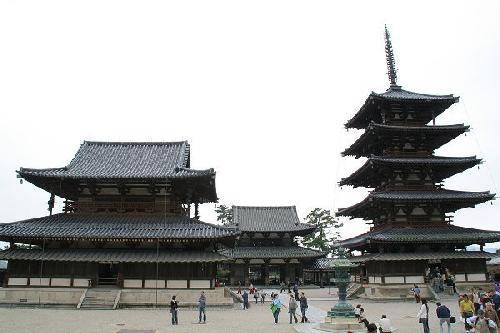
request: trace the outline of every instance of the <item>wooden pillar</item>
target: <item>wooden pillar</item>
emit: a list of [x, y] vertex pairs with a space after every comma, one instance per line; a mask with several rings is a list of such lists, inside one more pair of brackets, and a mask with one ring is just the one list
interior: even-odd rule
[[264, 276], [263, 275], [264, 281], [264, 285], [267, 286], [268, 286], [270, 281], [269, 280], [269, 267], [270, 261], [271, 260], [268, 259], [264, 260], [263, 270]]
[[249, 272], [249, 260], [245, 260], [244, 263], [244, 285], [246, 286], [250, 285]]
[[290, 259], [285, 259], [285, 283], [288, 284], [291, 282], [291, 268]]

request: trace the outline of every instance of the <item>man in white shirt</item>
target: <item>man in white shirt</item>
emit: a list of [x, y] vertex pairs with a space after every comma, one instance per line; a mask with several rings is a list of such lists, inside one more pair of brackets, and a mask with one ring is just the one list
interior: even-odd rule
[[379, 322], [380, 331], [383, 333], [391, 333], [392, 331], [392, 325], [390, 319], [385, 316], [387, 315], [382, 315], [382, 316]]

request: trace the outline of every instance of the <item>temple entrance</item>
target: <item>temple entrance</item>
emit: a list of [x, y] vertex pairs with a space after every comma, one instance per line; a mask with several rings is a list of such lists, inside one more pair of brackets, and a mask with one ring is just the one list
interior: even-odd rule
[[254, 285], [264, 285], [264, 276], [263, 267], [260, 265], [250, 265], [248, 275], [249, 273], [249, 281]]
[[98, 268], [98, 286], [114, 286], [117, 284], [118, 266], [111, 263], [99, 263]]

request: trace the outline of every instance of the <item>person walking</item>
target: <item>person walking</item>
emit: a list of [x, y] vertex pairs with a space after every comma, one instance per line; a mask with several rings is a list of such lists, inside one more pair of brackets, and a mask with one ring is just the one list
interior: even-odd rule
[[[203, 323], [206, 323], [206, 297], [204, 291], [202, 291], [200, 296], [198, 300], [199, 319], [199, 323], [201, 323], [203, 318]], [[203, 316], [202, 315], [203, 313]]]
[[249, 308], [249, 295], [247, 291], [248, 290], [244, 290], [242, 295], [243, 303], [243, 310], [245, 310]]
[[275, 324], [278, 324], [279, 319], [279, 315], [282, 307], [284, 307], [283, 303], [281, 301], [278, 296], [279, 295], [275, 295], [272, 301], [271, 306], [271, 310], [273, 314]]
[[285, 283], [282, 281], [280, 284], [280, 293], [281, 293], [286, 290]]
[[306, 311], [308, 307], [308, 304], [307, 299], [305, 296], [304, 292], [301, 292], [301, 296], [300, 296], [299, 300], [301, 315], [302, 316], [301, 321], [302, 323], [307, 322], [308, 322], [308, 320], [306, 316]]
[[451, 333], [451, 325], [450, 321], [451, 315], [450, 309], [444, 305], [440, 304], [442, 303], [437, 302], [436, 305], [437, 305], [436, 312], [437, 318], [439, 319], [440, 329], [440, 333], [444, 333], [443, 324], [447, 323], [447, 333]]
[[414, 287], [412, 288], [412, 292], [413, 291], [416, 302], [416, 303], [420, 303], [420, 299], [421, 299], [420, 295], [421, 291], [419, 287], [415, 284], [414, 283]]
[[266, 296], [267, 296], [267, 293], [263, 290], [260, 294], [261, 300], [261, 304], [264, 304]]
[[178, 302], [176, 299], [176, 295], [172, 296], [170, 304], [170, 309], [172, 321], [172, 325], [178, 325]]
[[474, 305], [471, 299], [465, 294], [464, 294], [461, 301], [459, 302], [459, 306], [461, 315], [464, 319], [465, 323], [465, 330], [467, 331], [473, 328], [472, 327], [468, 322], [467, 319], [473, 316], [474, 314]]
[[429, 310], [427, 302], [427, 300], [423, 298], [421, 300], [422, 306], [421, 304], [420, 310], [417, 315], [418, 320], [419, 318], [419, 323], [421, 323], [423, 328], [423, 332], [426, 333], [430, 333], [428, 319], [428, 314]]
[[255, 301], [255, 304], [257, 304], [260, 296], [260, 293], [258, 289], [255, 289], [254, 297]]
[[289, 305], [288, 307], [289, 311], [290, 319], [289, 323], [292, 324], [292, 316], [296, 324], [298, 321], [298, 320], [296, 316], [297, 302], [294, 296], [295, 295], [289, 294]]
[[293, 290], [295, 299], [297, 301], [299, 301], [299, 288], [297, 283], [296, 282], [293, 286]]

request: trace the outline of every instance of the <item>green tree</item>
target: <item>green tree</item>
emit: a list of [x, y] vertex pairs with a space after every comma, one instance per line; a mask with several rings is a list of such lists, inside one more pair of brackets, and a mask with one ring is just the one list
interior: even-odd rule
[[217, 214], [217, 221], [221, 222], [224, 225], [231, 224], [233, 220], [233, 213], [232, 208], [224, 205], [220, 205], [216, 206], [215, 211]]
[[307, 223], [315, 226], [316, 228], [315, 232], [308, 235], [304, 236], [301, 242], [304, 246], [330, 253], [334, 253], [337, 246], [336, 245], [341, 236], [338, 229], [342, 227], [344, 223], [340, 223], [331, 213], [330, 210], [315, 208], [306, 216], [305, 221]]

